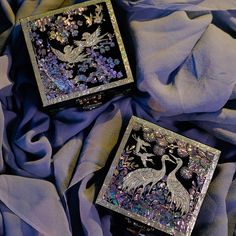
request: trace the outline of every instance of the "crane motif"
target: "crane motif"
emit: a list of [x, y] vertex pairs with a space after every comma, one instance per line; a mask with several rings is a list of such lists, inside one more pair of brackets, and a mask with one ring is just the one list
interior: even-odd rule
[[174, 155], [170, 154], [175, 160], [177, 165], [173, 171], [168, 175], [167, 180], [167, 187], [171, 196], [171, 205], [174, 201], [177, 211], [178, 209], [180, 210], [182, 215], [186, 214], [190, 211], [189, 210], [190, 197], [188, 192], [178, 180], [176, 177], [176, 172], [180, 169], [183, 164], [183, 162], [180, 158], [176, 158]]
[[142, 188], [141, 195], [144, 191], [145, 187], [151, 183], [150, 191], [157, 182], [158, 182], [165, 176], [166, 172], [166, 167], [165, 162], [168, 161], [175, 163], [174, 162], [168, 155], [163, 155], [162, 158], [161, 163], [162, 161], [162, 167], [160, 170], [156, 170], [152, 168], [143, 168], [137, 169], [132, 172], [128, 173], [128, 175], [124, 177], [122, 187], [122, 189], [127, 190], [125, 191], [130, 192], [130, 190], [134, 189], [134, 190], [142, 186]]

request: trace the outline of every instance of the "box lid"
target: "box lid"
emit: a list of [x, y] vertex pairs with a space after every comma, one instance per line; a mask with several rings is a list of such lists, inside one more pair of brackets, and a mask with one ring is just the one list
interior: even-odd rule
[[220, 155], [220, 151], [208, 146], [136, 117], [132, 117], [120, 145], [116, 155], [97, 198], [96, 203], [106, 208], [156, 229], [163, 231], [171, 235], [190, 235], [193, 229], [198, 214], [215, 169]]
[[93, 0], [34, 16], [28, 17], [21, 20], [24, 35], [33, 67], [43, 106], [45, 107], [62, 102], [114, 88], [127, 84], [132, 83], [133, 79], [128, 60], [111, 3], [109, 0]]

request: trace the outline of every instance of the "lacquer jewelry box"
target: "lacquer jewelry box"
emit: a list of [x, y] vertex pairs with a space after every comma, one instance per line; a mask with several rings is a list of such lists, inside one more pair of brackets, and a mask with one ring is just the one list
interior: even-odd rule
[[131, 89], [133, 83], [133, 79], [126, 53], [118, 27], [110, 0], [93, 0], [45, 13], [40, 15], [28, 17], [21, 20], [24, 35], [34, 71], [43, 107], [48, 109], [58, 107], [63, 107], [69, 105], [77, 105], [86, 109], [91, 109], [109, 99], [115, 95], [125, 93]]
[[208, 146], [185, 137], [151, 123], [136, 117], [132, 117], [120, 145], [116, 155], [97, 198], [96, 203], [126, 218], [129, 225], [131, 225], [132, 230], [137, 229], [137, 232], [156, 231], [162, 231], [170, 235], [187, 236], [191, 235], [196, 220], [201, 206], [214, 172], [220, 155], [220, 151]]

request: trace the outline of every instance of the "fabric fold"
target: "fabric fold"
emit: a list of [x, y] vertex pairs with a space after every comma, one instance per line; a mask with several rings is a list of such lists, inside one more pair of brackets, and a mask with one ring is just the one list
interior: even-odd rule
[[132, 11], [137, 11], [141, 9], [150, 8], [154, 8], [162, 10], [168, 10], [183, 11], [181, 10], [188, 11], [201, 11], [208, 10], [212, 11], [221, 10], [235, 10], [236, 8], [236, 4], [234, 0], [227, 0], [223, 2], [220, 2], [216, 0], [182, 0], [178, 1], [172, 0], [140, 0], [136, 1], [130, 0], [122, 0], [122, 4], [129, 9], [126, 9]]
[[[202, 207], [193, 235], [219, 236], [235, 234], [236, 207], [235, 203], [236, 107], [236, 81], [235, 77], [236, 45], [236, 4], [234, 0], [221, 1], [213, 0], [182, 0], [178, 1], [170, 0], [165, 1], [159, 0], [117, 0], [114, 6], [117, 14], [122, 6], [127, 18], [127, 23], [133, 40], [131, 45], [124, 41], [128, 48], [136, 48], [132, 55], [136, 60], [136, 79], [137, 93], [124, 97], [116, 97], [93, 111], [82, 111], [75, 107], [65, 109], [50, 117], [40, 107], [33, 71], [19, 22], [20, 18], [41, 13], [80, 1], [64, 1], [42, 0], [38, 1], [22, 0], [12, 1], [2, 0], [0, 4], [0, 54], [6, 46], [10, 50], [6, 53], [12, 63], [8, 76], [12, 84], [8, 86], [0, 80], [0, 217], [0, 234], [23, 236], [45, 235], [52, 236], [83, 235], [110, 236], [118, 232], [112, 232], [112, 221], [118, 219], [94, 206], [96, 197], [131, 116], [135, 115], [194, 139], [222, 150], [220, 162]], [[6, 75], [8, 70], [0, 71]]]
[[[0, 175], [0, 200], [13, 212], [25, 222], [35, 229], [41, 234], [50, 236], [57, 235], [65, 236], [67, 235], [71, 235], [66, 217], [62, 206], [60, 200], [54, 187], [52, 184], [46, 181], [16, 176], [8, 175]], [[27, 232], [23, 232], [22, 235], [27, 235]], [[20, 230], [20, 228], [16, 226], [16, 230]], [[21, 229], [24, 230], [24, 227]]]

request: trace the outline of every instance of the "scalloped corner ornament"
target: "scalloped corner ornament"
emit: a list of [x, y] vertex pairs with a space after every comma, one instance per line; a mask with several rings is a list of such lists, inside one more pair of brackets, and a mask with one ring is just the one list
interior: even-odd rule
[[103, 97], [107, 94], [112, 95], [119, 91], [118, 94], [122, 94], [125, 86], [129, 87], [129, 85], [133, 83], [133, 79], [128, 60], [110, 0], [93, 0], [34, 16], [32, 16], [21, 20], [22, 27], [36, 78], [43, 106], [46, 107], [69, 102], [73, 100], [79, 104], [85, 101], [89, 104], [90, 97], [93, 98], [95, 93], [100, 95], [95, 98]]
[[217, 164], [220, 155], [220, 151], [208, 146], [180, 135], [156, 125], [136, 117], [132, 117], [123, 138], [114, 160], [98, 196], [96, 203], [106, 208], [125, 216], [137, 232], [158, 231], [163, 231], [171, 235], [187, 236], [191, 235], [195, 222]]

